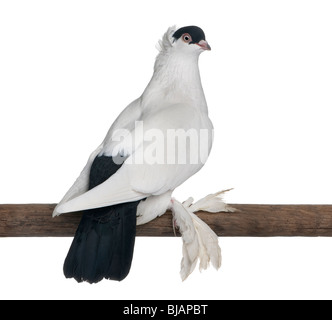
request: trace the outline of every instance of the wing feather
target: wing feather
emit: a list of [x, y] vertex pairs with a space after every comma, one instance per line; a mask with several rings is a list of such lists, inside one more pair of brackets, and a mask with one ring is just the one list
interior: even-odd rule
[[79, 176], [71, 187], [67, 192], [62, 199], [55, 208], [53, 212], [53, 217], [57, 216], [61, 214], [58, 210], [61, 205], [66, 202], [84, 193], [88, 190], [90, 169], [92, 162], [102, 149], [102, 145], [100, 145], [90, 156], [85, 166]]
[[80, 211], [83, 210], [108, 206], [122, 203], [140, 200], [145, 198], [149, 195], [135, 191], [131, 188], [130, 181], [127, 173], [126, 166], [122, 166], [117, 172], [104, 182], [92, 189], [58, 206], [57, 211], [60, 214], [68, 212]]

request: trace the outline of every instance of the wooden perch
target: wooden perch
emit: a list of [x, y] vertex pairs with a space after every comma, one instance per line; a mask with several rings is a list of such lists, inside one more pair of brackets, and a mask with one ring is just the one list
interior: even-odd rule
[[[217, 213], [198, 212], [197, 215], [211, 227], [215, 231], [218, 236], [241, 236], [262, 237], [285, 236], [306, 236], [310, 237], [323, 236], [332, 236], [332, 205], [268, 205], [246, 204], [229, 204], [240, 211], [232, 213], [223, 212]], [[73, 236], [80, 220], [81, 214], [77, 213], [65, 214], [55, 218], [50, 217], [56, 204], [5, 204], [0, 206], [0, 237], [56, 237]], [[137, 227], [137, 236], [174, 236], [171, 212], [167, 213], [147, 224], [143, 225]]]

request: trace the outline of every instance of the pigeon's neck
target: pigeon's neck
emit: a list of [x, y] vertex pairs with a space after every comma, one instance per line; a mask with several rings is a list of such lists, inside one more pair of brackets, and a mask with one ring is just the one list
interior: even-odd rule
[[184, 54], [161, 54], [157, 58], [155, 64], [154, 73], [150, 82], [143, 94], [142, 97], [150, 105], [156, 106], [154, 100], [160, 104], [161, 100], [166, 102], [167, 104], [186, 103], [190, 103], [193, 107], [198, 109], [203, 112], [207, 112], [207, 105], [202, 86], [198, 65], [198, 55], [189, 56]]

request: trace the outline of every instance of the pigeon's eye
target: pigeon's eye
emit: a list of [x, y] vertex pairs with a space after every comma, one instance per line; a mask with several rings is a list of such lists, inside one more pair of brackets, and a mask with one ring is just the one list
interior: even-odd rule
[[191, 36], [187, 33], [185, 34], [183, 34], [182, 38], [184, 42], [188, 43], [192, 41], [192, 40]]

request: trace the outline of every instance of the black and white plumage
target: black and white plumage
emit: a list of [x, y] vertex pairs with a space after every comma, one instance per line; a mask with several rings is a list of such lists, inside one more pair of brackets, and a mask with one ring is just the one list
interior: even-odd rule
[[[159, 43], [159, 53], [156, 59], [153, 76], [147, 87], [141, 96], [126, 107], [114, 122], [101, 145], [91, 154], [86, 165], [78, 178], [54, 210], [53, 217], [67, 212], [84, 211], [82, 219], [65, 262], [64, 271], [66, 277], [72, 277], [79, 281], [97, 282], [104, 278], [122, 280], [129, 271], [133, 253], [136, 225], [146, 223], [163, 214], [167, 209], [171, 209], [182, 234], [183, 240], [183, 256], [181, 274], [183, 280], [191, 273], [200, 258], [200, 269], [205, 269], [210, 261], [218, 269], [220, 265], [221, 257], [217, 237], [210, 228], [192, 213], [204, 207], [212, 211], [231, 210], [219, 199], [217, 194], [205, 198], [195, 206], [192, 199], [183, 204], [171, 198], [173, 190], [202, 168], [212, 147], [213, 126], [208, 116], [207, 105], [201, 83], [198, 65], [198, 57], [203, 51], [211, 49], [205, 38], [203, 30], [195, 26], [191, 26], [178, 29], [174, 27], [169, 28]], [[176, 151], [167, 149], [162, 154], [164, 161], [151, 162], [146, 159], [146, 154], [152, 154], [167, 145], [166, 137], [169, 130], [182, 130], [186, 132], [193, 129], [198, 132], [202, 130], [206, 133], [204, 141], [198, 140], [194, 146], [187, 144], [184, 153], [187, 161], [170, 163], [166, 160], [175, 156]], [[202, 143], [208, 152], [198, 161], [189, 161], [192, 155], [199, 152]], [[156, 142], [145, 137], [155, 129], [164, 137]], [[139, 121], [143, 127], [137, 125]]]

